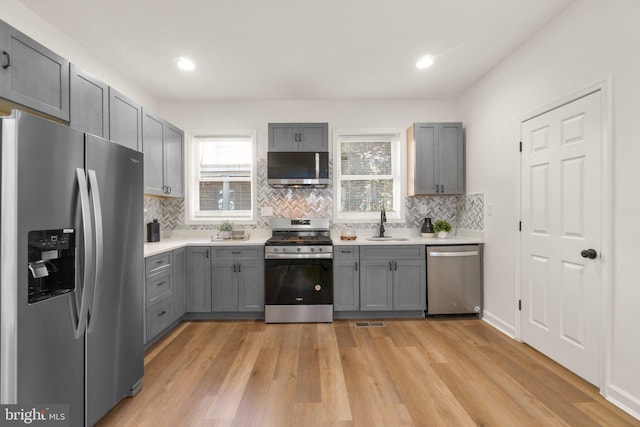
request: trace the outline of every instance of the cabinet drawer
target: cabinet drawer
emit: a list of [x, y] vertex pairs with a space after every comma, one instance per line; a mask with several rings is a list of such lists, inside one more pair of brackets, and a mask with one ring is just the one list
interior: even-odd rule
[[216, 259], [234, 259], [245, 258], [264, 259], [264, 248], [260, 247], [213, 247], [213, 257]]
[[162, 274], [156, 275], [150, 278], [146, 278], [146, 299], [148, 306], [156, 302], [163, 297], [171, 296], [173, 292], [172, 279], [171, 271], [167, 271]]
[[334, 260], [359, 260], [359, 246], [334, 246]]
[[145, 259], [145, 276], [149, 276], [158, 273], [171, 267], [171, 253], [167, 252], [150, 257]]
[[160, 303], [151, 308], [147, 309], [146, 316], [147, 338], [147, 342], [164, 329], [171, 324], [173, 317], [172, 301], [171, 298], [167, 298]]
[[367, 259], [376, 260], [380, 259], [387, 260], [410, 259], [425, 259], [425, 246], [421, 245], [396, 245], [392, 246], [384, 245], [377, 245], [375, 246], [362, 246], [360, 249], [362, 258]]

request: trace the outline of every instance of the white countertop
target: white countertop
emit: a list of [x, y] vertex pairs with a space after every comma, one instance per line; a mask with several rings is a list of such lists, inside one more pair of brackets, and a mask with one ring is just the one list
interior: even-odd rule
[[[249, 230], [249, 239], [245, 240], [228, 239], [224, 240], [212, 240], [211, 236], [216, 232], [208, 230], [206, 231], [186, 231], [172, 232], [171, 236], [162, 238], [160, 242], [144, 243], [144, 256], [147, 257], [188, 246], [249, 246], [253, 245], [262, 246], [271, 235], [271, 230]], [[445, 239], [420, 237], [418, 230], [408, 229], [389, 229], [385, 235], [400, 238], [404, 240], [366, 240], [375, 234], [372, 230], [357, 230], [357, 240], [340, 240], [340, 231], [331, 232], [334, 246], [357, 245], [446, 245], [469, 244], [482, 244], [483, 240], [480, 235], [466, 236], [461, 233], [455, 236], [450, 236]]]

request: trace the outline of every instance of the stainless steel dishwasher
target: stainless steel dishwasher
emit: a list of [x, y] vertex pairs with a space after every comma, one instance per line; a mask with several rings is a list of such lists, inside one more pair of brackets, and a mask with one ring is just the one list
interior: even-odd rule
[[476, 314], [481, 317], [482, 311], [482, 245], [459, 245], [453, 246], [441, 245], [439, 246], [427, 246], [427, 315], [458, 314]]

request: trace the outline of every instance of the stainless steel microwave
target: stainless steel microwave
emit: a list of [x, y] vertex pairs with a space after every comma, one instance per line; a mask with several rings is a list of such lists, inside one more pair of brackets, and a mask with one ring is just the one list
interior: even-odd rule
[[275, 187], [312, 187], [321, 188], [326, 187], [329, 183], [329, 165], [328, 152], [267, 152], [267, 181], [270, 186]]

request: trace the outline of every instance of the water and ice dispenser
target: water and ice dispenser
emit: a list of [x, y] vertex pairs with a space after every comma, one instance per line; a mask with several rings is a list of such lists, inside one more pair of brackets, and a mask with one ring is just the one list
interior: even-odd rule
[[32, 304], [73, 291], [75, 287], [76, 246], [74, 229], [58, 229], [54, 230], [39, 230], [28, 232], [28, 303]]

